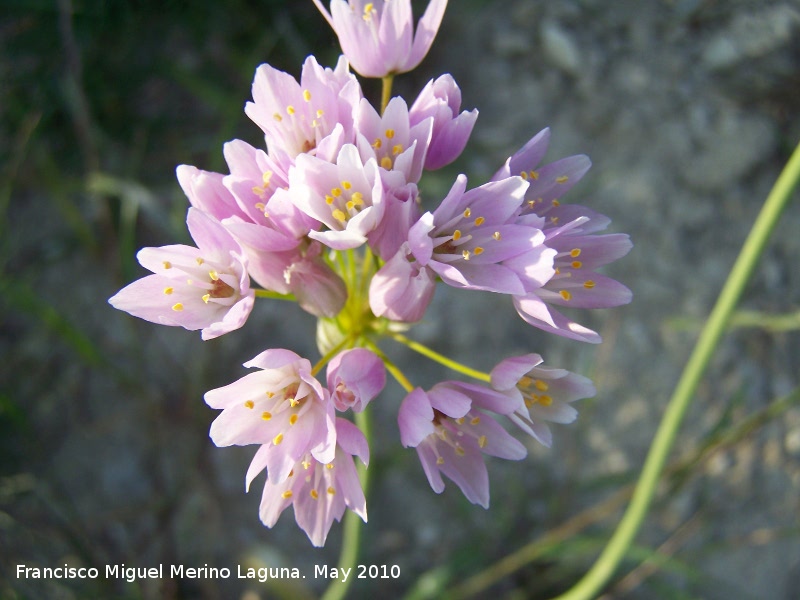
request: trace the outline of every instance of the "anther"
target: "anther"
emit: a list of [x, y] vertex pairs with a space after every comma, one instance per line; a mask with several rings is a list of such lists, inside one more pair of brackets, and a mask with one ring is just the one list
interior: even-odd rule
[[343, 223], [347, 220], [347, 216], [343, 211], [339, 209], [336, 209], [332, 211], [332, 216], [337, 220]]
[[293, 493], [291, 490], [286, 490], [281, 494], [282, 498], [287, 499], [292, 497]]
[[[385, 136], [387, 139], [391, 139], [394, 137], [395, 133], [396, 132], [392, 129], [387, 129], [385, 132]], [[368, 6], [372, 6], [371, 4]]]
[[334, 468], [334, 464], [332, 463], [328, 463], [324, 466], [329, 470], [330, 470]]
[[380, 149], [382, 145], [382, 141], [380, 138], [376, 138], [376, 139], [372, 145], [372, 147], [376, 149]]
[[272, 419], [272, 415], [270, 412], [266, 411], [262, 413], [261, 418], [266, 421], [268, 421]]
[[281, 115], [278, 113], [276, 111], [273, 115], [273, 119], [278, 122], [281, 122], [283, 119]]
[[595, 287], [595, 282], [591, 280], [588, 280], [584, 282], [583, 286], [587, 289], [591, 289]]
[[567, 182], [569, 178], [565, 175], [564, 175], [557, 177], [555, 180], [557, 183], [562, 184]]
[[326, 489], [328, 494], [333, 495], [336, 493], [336, 489], [335, 491], [334, 487], [331, 486]]
[[534, 381], [534, 385], [538, 390], [542, 391], [546, 391], [549, 389], [549, 385], [545, 382], [538, 379]]
[[215, 270], [211, 270], [210, 272], [209, 270], [209, 276], [211, 279], [211, 280], [215, 281], [219, 280], [219, 276], [217, 272]]
[[458, 229], [454, 231], [452, 237], [453, 241], [457, 241], [461, 238], [462, 234], [460, 230], [458, 230]]
[[484, 248], [479, 246], [478, 246], [474, 248], [474, 253], [476, 256], [481, 254], [484, 252]]
[[177, 303], [172, 306], [172, 310], [178, 312], [182, 311], [184, 308], [183, 304], [181, 303]]
[[520, 174], [523, 180], [528, 180], [529, 177], [528, 176], [527, 172], [523, 171]]
[[444, 464], [445, 461], [443, 457], [439, 456], [437, 459], [436, 463], [437, 465], [441, 465]]
[[352, 183], [348, 181], [342, 181], [341, 184], [345, 191], [351, 189], [352, 185]]
[[172, 264], [168, 261], [163, 261], [163, 265], [164, 269], [168, 269], [172, 268]]
[[206, 305], [209, 301], [211, 297], [211, 295], [212, 294], [208, 293], [202, 296], [202, 299]]
[[196, 261], [198, 265], [201, 265], [205, 262], [203, 258], [202, 257], [198, 257], [197, 256]]
[[393, 167], [393, 162], [391, 158], [387, 156], [385, 156], [381, 159], [380, 163], [381, 167], [382, 167], [387, 170], [391, 170]]
[[536, 180], [539, 178], [539, 174], [537, 171], [533, 170], [529, 171], [529, 173], [530, 179]]
[[566, 290], [561, 290], [560, 289], [559, 294], [565, 301], [569, 301], [570, 300], [572, 296], [570, 292]]
[[468, 250], [463, 250], [462, 252], [462, 256], [464, 259], [465, 260], [469, 260], [470, 258], [470, 251]]
[[283, 436], [284, 437], [282, 433], [280, 433], [274, 438], [273, 439], [273, 445], [276, 446], [280, 444], [283, 440]]
[[475, 226], [479, 226], [483, 224], [485, 222], [485, 218], [481, 216], [477, 218], [476, 218], [474, 222]]
[[543, 406], [550, 406], [553, 402], [553, 400], [551, 396], [547, 395], [542, 395], [537, 398], [539, 404]]
[[175, 290], [171, 287], [168, 287], [164, 289], [163, 292], [165, 295], [171, 295], [174, 291]]
[[487, 444], [487, 436], [485, 435], [481, 435], [478, 440], [478, 444], [481, 449], [485, 448]]
[[458, 444], [455, 448], [455, 453], [459, 456], [464, 456], [465, 454], [465, 450], [459, 445]]
[[342, 192], [341, 188], [336, 187], [331, 189], [331, 195], [335, 198], [337, 198], [341, 196], [343, 192]]
[[471, 215], [471, 210], [468, 206], [468, 208], [466, 208], [463, 214], [464, 218], [469, 218]]
[[311, 94], [309, 90], [307, 90], [307, 89], [303, 91], [303, 97], [306, 102], [310, 102], [311, 98]]
[[573, 261], [571, 264], [572, 268], [576, 269], [580, 269], [582, 266], [582, 262], [580, 261]]
[[570, 256], [574, 258], [577, 258], [581, 253], [581, 249], [579, 248], [575, 248], [570, 251]]
[[403, 152], [403, 147], [401, 144], [397, 144], [392, 147], [392, 153], [395, 157], [396, 156]]
[[296, 424], [296, 423], [298, 419], [299, 418], [297, 414], [294, 414], [290, 416], [289, 420], [289, 424], [292, 425]]
[[472, 419], [471, 418], [470, 424], [472, 425], [476, 425], [480, 423], [480, 417], [477, 417], [477, 416]]
[[319, 495], [316, 489], [312, 489], [310, 492], [310, 497], [311, 495], [312, 499], [317, 500]]
[[499, 231], [495, 231], [493, 234], [493, 239], [499, 241], [501, 238], [501, 234]]
[[295, 108], [291, 105], [290, 105], [286, 107], [286, 111], [289, 116], [294, 115], [296, 111], [295, 112]]

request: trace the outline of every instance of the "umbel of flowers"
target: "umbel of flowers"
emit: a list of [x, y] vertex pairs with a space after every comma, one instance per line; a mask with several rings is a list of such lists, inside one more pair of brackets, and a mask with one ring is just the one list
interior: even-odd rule
[[[138, 259], [152, 274], [128, 285], [108, 301], [115, 307], [152, 322], [201, 331], [204, 341], [244, 326], [256, 298], [292, 300], [318, 319], [318, 344], [322, 357], [314, 364], [288, 349], [267, 349], [244, 365], [252, 370], [237, 381], [204, 394], [208, 405], [221, 411], [210, 430], [216, 445], [255, 445], [257, 449], [246, 477], [247, 488], [262, 471], [267, 471], [260, 509], [261, 521], [270, 528], [289, 505], [314, 546], [322, 546], [333, 523], [348, 509], [367, 520], [366, 502], [354, 458], [368, 465], [369, 444], [357, 422], [384, 388], [387, 369], [407, 392], [405, 399], [379, 398], [396, 405], [399, 439], [404, 447], [415, 448], [432, 489], [443, 491], [445, 476], [457, 485], [471, 502], [489, 507], [489, 484], [483, 454], [517, 461], [526, 455], [526, 447], [505, 429], [504, 422], [548, 447], [552, 440], [548, 423], [570, 423], [577, 416], [571, 402], [595, 394], [590, 380], [563, 369], [544, 366], [538, 353], [506, 358], [487, 373], [466, 367], [397, 333], [423, 318], [438, 284], [508, 296], [524, 322], [553, 334], [591, 343], [601, 342], [600, 335], [559, 312], [561, 307], [606, 308], [630, 302], [630, 290], [596, 270], [626, 254], [632, 246], [626, 234], [600, 234], [610, 220], [586, 207], [565, 202], [562, 197], [590, 168], [590, 159], [580, 154], [542, 165], [551, 132], [545, 128], [505, 162], [490, 181], [472, 186], [462, 174], [435, 207], [423, 210], [419, 188], [424, 172], [451, 164], [464, 150], [478, 113], [461, 109], [461, 92], [448, 73], [429, 82], [412, 102], [391, 95], [392, 76], [415, 68], [427, 53], [445, 12], [447, 0], [432, 0], [415, 28], [409, 0], [332, 0], [329, 12], [319, 0], [313, 0], [338, 36], [344, 53], [333, 68], [322, 67], [312, 55], [304, 61], [299, 80], [264, 63], [257, 69], [245, 114], [264, 131], [265, 147], [259, 149], [237, 139], [223, 147], [229, 174], [213, 173], [182, 164], [176, 173], [189, 202], [187, 225], [196, 246], [174, 245], [140, 250]], [[379, 340], [393, 339], [471, 378], [467, 381], [442, 381], [426, 391], [416, 386], [379, 350]], [[363, 76], [383, 79], [383, 105], [376, 109], [366, 98], [351, 68]]]

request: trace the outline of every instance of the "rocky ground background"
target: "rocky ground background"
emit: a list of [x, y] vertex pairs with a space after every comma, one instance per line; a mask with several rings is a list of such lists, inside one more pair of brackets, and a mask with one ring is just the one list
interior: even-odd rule
[[[202, 401], [203, 392], [242, 376], [240, 364], [267, 347], [286, 347], [315, 358], [314, 321], [292, 305], [260, 301], [247, 328], [205, 344], [196, 333], [144, 324], [110, 308], [105, 299], [142, 272], [132, 259], [137, 247], [188, 241], [183, 223], [186, 205], [173, 174], [180, 162], [222, 171], [221, 143], [236, 136], [258, 144], [258, 131], [241, 112], [255, 67], [264, 60], [296, 75], [309, 52], [331, 65], [336, 55], [332, 37], [311, 3], [124, 3], [12, 3], [1, 19], [0, 276], [0, 597], [277, 598], [315, 597], [323, 583], [198, 581], [47, 583], [17, 580], [16, 564], [244, 566], [335, 564], [340, 533], [336, 526], [324, 550], [314, 550], [288, 513], [271, 532], [257, 522], [258, 492], [242, 493], [251, 448], [215, 449], [206, 434], [215, 414]], [[560, 2], [453, 0], [433, 51], [420, 71], [399, 80], [397, 90], [412, 97], [429, 78], [449, 70], [463, 88], [464, 106], [481, 112], [468, 152], [447, 172], [429, 180], [427, 190], [442, 190], [459, 170], [480, 184], [515, 150], [546, 125], [553, 131], [549, 159], [586, 152], [594, 167], [565, 200], [583, 203], [612, 218], [611, 231], [630, 233], [635, 245], [631, 254], [607, 270], [635, 292], [632, 305], [587, 317], [606, 339], [599, 347], [552, 338], [522, 324], [506, 298], [441, 289], [427, 318], [409, 335], [467, 363], [488, 370], [501, 357], [536, 351], [549, 363], [590, 375], [598, 386], [598, 397], [581, 403], [578, 423], [556, 429], [553, 449], [535, 447], [523, 463], [490, 462], [493, 506], [487, 511], [467, 504], [453, 484], [439, 497], [430, 490], [413, 452], [401, 449], [393, 420], [402, 390], [389, 387], [376, 408], [369, 524], [364, 531], [364, 562], [400, 565], [401, 579], [357, 584], [352, 596], [435, 597], [437, 581], [453, 587], [581, 513], [587, 519], [519, 569], [476, 591], [476, 597], [543, 598], [567, 588], [586, 570], [619, 519], [619, 507], [601, 504], [635, 479], [673, 386], [759, 207], [800, 135], [800, 3], [756, 0], [584, 1]], [[607, 594], [616, 598], [797, 598], [800, 588], [800, 408], [773, 404], [798, 388], [800, 209], [794, 196], [743, 299], [738, 325], [727, 334], [686, 419], [672, 458], [694, 461], [670, 474], [634, 550]], [[386, 350], [421, 385], [445, 376], [438, 368], [387, 344]], [[658, 551], [659, 567], [637, 566]]]

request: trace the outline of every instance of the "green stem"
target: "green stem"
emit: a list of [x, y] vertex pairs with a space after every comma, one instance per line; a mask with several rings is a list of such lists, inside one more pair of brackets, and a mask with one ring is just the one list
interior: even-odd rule
[[291, 301], [296, 301], [296, 297], [292, 294], [281, 294], [277, 292], [269, 290], [259, 289], [254, 289], [255, 295], [258, 298], [265, 298], [282, 300]]
[[399, 384], [409, 393], [415, 389], [415, 387], [396, 365], [386, 356], [375, 343], [368, 339], [367, 338], [366, 343], [370, 348], [383, 362], [386, 368]]
[[391, 98], [391, 94], [394, 76], [395, 75], [389, 74], [382, 78], [382, 86], [381, 109], [381, 115], [384, 112]]
[[603, 551], [586, 575], [556, 600], [588, 600], [595, 597], [613, 575], [638, 531], [649, 507], [666, 460], [688, 406], [745, 287], [770, 236], [800, 177], [800, 145], [798, 145], [767, 198], [742, 248], [673, 393], [649, 451], [630, 503], [617, 528]]
[[312, 376], [316, 376], [321, 369], [336, 355], [347, 346], [353, 343], [353, 339], [352, 336], [347, 336], [324, 355], [313, 367], [311, 373]]
[[[350, 585], [355, 576], [353, 568], [357, 566], [360, 544], [361, 531], [363, 523], [358, 515], [348, 509], [344, 517], [342, 546], [338, 565], [338, 569], [349, 570], [350, 575], [344, 583], [334, 579], [321, 598], [321, 600], [340, 600], [345, 597]], [[368, 408], [360, 413], [354, 413], [355, 422], [366, 438], [369, 445], [371, 441], [371, 420]], [[359, 479], [366, 498], [368, 492], [369, 478], [368, 470], [362, 463], [358, 463], [357, 468]]]
[[405, 345], [411, 349], [453, 370], [487, 383], [492, 379], [489, 374], [469, 367], [451, 359], [437, 352], [418, 342], [414, 341], [399, 333], [388, 333], [389, 337]]

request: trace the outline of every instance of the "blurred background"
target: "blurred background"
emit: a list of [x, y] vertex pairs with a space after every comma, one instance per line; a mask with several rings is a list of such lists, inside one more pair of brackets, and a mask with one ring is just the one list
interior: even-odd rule
[[[308, 53], [333, 66], [339, 51], [334, 36], [310, 1], [1, 0], [0, 27], [0, 598], [316, 598], [324, 589], [323, 581], [165, 580], [34, 581], [16, 579], [16, 566], [170, 565], [235, 567], [335, 565], [342, 528], [335, 525], [324, 549], [313, 549], [288, 510], [271, 531], [257, 520], [261, 478], [246, 496], [243, 478], [254, 448], [216, 448], [207, 437], [215, 412], [203, 403], [203, 392], [242, 377], [242, 363], [269, 347], [285, 347], [316, 360], [314, 319], [291, 304], [260, 300], [246, 328], [204, 343], [198, 333], [152, 325], [111, 309], [106, 300], [126, 283], [145, 274], [134, 259], [138, 247], [190, 242], [184, 223], [187, 204], [173, 173], [179, 163], [223, 172], [222, 143], [235, 137], [263, 146], [260, 130], [243, 114], [255, 68], [265, 61], [296, 76]], [[512, 1], [453, 0], [430, 56], [417, 72], [399, 77], [394, 90], [411, 100], [429, 78], [451, 71], [463, 89], [463, 108], [481, 110], [469, 148], [456, 164], [421, 181], [426, 198], [438, 198], [459, 171], [479, 186], [511, 154], [544, 126], [553, 130], [549, 160], [586, 152], [595, 166], [564, 201], [585, 204], [613, 219], [610, 231], [631, 233], [634, 251], [606, 271], [634, 290], [632, 305], [580, 317], [605, 336], [599, 347], [553, 338], [522, 324], [507, 298], [440, 288], [427, 318], [408, 335], [486, 372], [506, 356], [539, 351], [548, 363], [593, 377], [599, 394], [578, 404], [581, 415], [573, 426], [555, 428], [553, 449], [534, 446], [521, 464], [489, 459], [493, 506], [487, 511], [469, 504], [452, 483], [440, 497], [431, 492], [414, 452], [401, 448], [394, 419], [403, 391], [392, 383], [376, 403], [368, 526], [363, 531], [362, 563], [400, 565], [398, 580], [356, 581], [350, 597], [439, 597], [446, 588], [456, 597], [545, 598], [569, 587], [584, 573], [614, 528], [662, 413], [701, 326], [770, 187], [800, 137], [800, 2], [789, 0]], [[607, 598], [796, 598], [800, 587], [800, 414], [797, 389], [800, 360], [800, 209], [794, 196], [687, 417], [656, 503], [639, 538], [607, 592]], [[451, 374], [388, 343], [383, 347], [415, 383], [425, 386]], [[512, 552], [519, 559], [512, 570], [496, 563]], [[376, 98], [376, 82], [365, 82], [365, 93]]]

